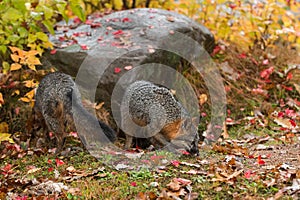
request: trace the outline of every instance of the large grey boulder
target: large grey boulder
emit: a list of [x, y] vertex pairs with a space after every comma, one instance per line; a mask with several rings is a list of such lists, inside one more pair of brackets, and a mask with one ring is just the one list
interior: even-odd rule
[[[58, 24], [55, 36], [49, 38], [56, 45], [56, 52], [47, 52], [44, 57], [44, 65], [51, 65], [55, 67], [60, 71], [75, 77], [80, 73], [80, 77], [76, 80], [85, 90], [94, 87], [93, 83], [98, 83], [97, 87], [96, 100], [104, 101], [106, 106], [110, 107], [110, 99], [115, 85], [119, 78], [129, 70], [146, 63], [160, 63], [175, 68], [179, 66], [181, 58], [177, 53], [161, 50], [166, 46], [170, 49], [174, 43], [175, 46], [181, 45], [179, 39], [175, 37], [176, 33], [180, 33], [191, 38], [199, 43], [209, 54], [213, 50], [215, 41], [213, 35], [208, 29], [185, 16], [177, 13], [158, 9], [136, 9], [117, 12], [104, 16], [99, 16], [95, 15], [89, 18], [84, 24], [80, 24], [73, 21], [66, 26], [62, 23]], [[182, 48], [187, 55], [190, 47], [182, 43]]]

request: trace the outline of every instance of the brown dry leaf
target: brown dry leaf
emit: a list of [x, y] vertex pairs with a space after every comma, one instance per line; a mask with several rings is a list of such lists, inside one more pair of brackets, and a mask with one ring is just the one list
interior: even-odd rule
[[72, 166], [70, 166], [66, 168], [67, 171], [72, 173], [76, 171], [76, 169]]
[[174, 191], [179, 191], [181, 187], [180, 183], [176, 180], [173, 179], [168, 185], [167, 183], [167, 187], [171, 190]]
[[270, 187], [276, 184], [276, 180], [272, 178], [271, 180], [267, 180], [263, 181], [263, 182], [266, 187]]
[[173, 180], [178, 182], [182, 185], [180, 186], [186, 186], [191, 184], [193, 182], [187, 179], [181, 178], [174, 178]]
[[0, 125], [0, 133], [8, 133], [9, 131], [9, 125], [5, 122], [1, 122]]
[[218, 174], [216, 174], [217, 178], [213, 178], [212, 180], [213, 182], [217, 181], [224, 182], [230, 181], [231, 179], [235, 178], [241, 174], [244, 170], [242, 169], [238, 171], [236, 171], [233, 173], [232, 174], [228, 174], [224, 172], [220, 174], [216, 173]]
[[276, 123], [280, 126], [283, 126], [281, 127], [291, 129], [296, 128], [291, 124], [290, 119], [284, 118], [275, 118], [274, 121]]
[[139, 192], [135, 198], [135, 200], [147, 200], [147, 197], [145, 193], [143, 192]]

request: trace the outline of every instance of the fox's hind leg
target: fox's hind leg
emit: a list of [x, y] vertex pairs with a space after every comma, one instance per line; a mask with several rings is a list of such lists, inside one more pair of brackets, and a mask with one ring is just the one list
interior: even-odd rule
[[63, 103], [59, 101], [50, 101], [46, 104], [45, 108], [44, 113], [43, 113], [45, 121], [48, 127], [49, 131], [52, 131], [56, 138], [57, 142], [56, 147], [57, 147], [56, 152], [56, 154], [61, 152], [64, 146], [66, 134], [65, 131], [65, 120], [66, 120], [64, 116], [65, 116], [63, 105]]

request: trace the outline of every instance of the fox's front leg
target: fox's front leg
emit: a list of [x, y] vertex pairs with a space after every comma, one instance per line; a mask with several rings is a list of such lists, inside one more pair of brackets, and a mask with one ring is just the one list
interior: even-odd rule
[[130, 149], [131, 145], [132, 145], [133, 137], [127, 134], [126, 135], [125, 148], [126, 149]]

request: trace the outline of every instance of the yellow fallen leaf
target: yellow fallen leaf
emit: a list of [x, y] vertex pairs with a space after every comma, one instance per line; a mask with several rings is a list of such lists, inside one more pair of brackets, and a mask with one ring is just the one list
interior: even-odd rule
[[199, 98], [199, 101], [200, 105], [203, 105], [207, 100], [208, 99], [206, 94], [201, 94]]
[[36, 86], [36, 84], [34, 80], [26, 80], [28, 81], [23, 81], [23, 82], [25, 86], [25, 87], [32, 88]]
[[31, 100], [29, 98], [25, 97], [21, 97], [20, 99], [19, 97], [19, 100], [24, 102], [29, 103]]
[[19, 62], [20, 56], [15, 54], [11, 54], [11, 57], [14, 62]]
[[14, 64], [11, 64], [10, 70], [13, 71], [18, 70], [22, 68], [22, 65], [21, 65], [17, 63], [12, 63]]
[[2, 93], [0, 93], [0, 107], [6, 102], [4, 101]]
[[27, 66], [29, 67], [29, 68], [35, 71], [36, 71], [36, 69], [35, 65], [31, 64]]
[[13, 139], [9, 137], [12, 135], [8, 133], [0, 133], [0, 142], [5, 141], [7, 141], [11, 143], [14, 143]]

